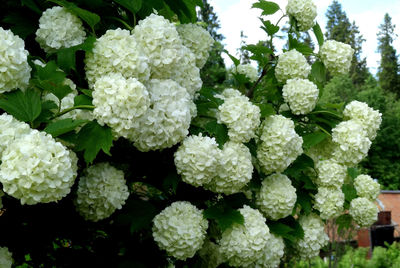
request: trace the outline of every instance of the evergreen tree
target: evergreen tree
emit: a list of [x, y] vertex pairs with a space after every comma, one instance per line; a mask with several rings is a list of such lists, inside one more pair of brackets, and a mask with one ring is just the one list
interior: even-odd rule
[[250, 55], [248, 50], [244, 49], [245, 46], [247, 46], [247, 42], [246, 41], [247, 37], [242, 30], [240, 33], [241, 42], [240, 47], [238, 50], [238, 51], [240, 54], [240, 62], [243, 64], [249, 64], [250, 62]]
[[384, 22], [379, 27], [380, 30], [378, 34], [378, 50], [381, 54], [381, 58], [380, 65], [378, 71], [379, 82], [381, 87], [385, 90], [391, 91], [395, 93], [399, 96], [400, 92], [400, 84], [399, 65], [397, 56], [396, 51], [392, 45], [393, 40], [395, 36], [394, 31], [395, 25], [393, 25], [391, 21], [391, 17], [386, 13], [384, 17]]

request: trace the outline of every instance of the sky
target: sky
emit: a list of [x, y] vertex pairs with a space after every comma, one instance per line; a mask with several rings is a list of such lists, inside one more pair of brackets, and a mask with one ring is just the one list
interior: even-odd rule
[[[367, 57], [367, 65], [372, 73], [376, 74], [379, 64], [380, 56], [376, 49], [378, 45], [377, 40], [378, 27], [383, 21], [386, 12], [392, 17], [392, 23], [396, 25], [395, 32], [399, 37], [396, 38], [393, 44], [397, 52], [400, 54], [400, 0], [384, 0], [380, 1], [374, 0], [339, 0], [339, 2], [346, 13], [351, 22], [355, 21], [361, 33], [366, 40], [363, 44], [363, 52], [362, 57]], [[266, 33], [260, 28], [261, 23], [258, 18], [261, 13], [261, 9], [251, 9], [252, 4], [257, 0], [209, 0], [208, 2], [212, 5], [220, 21], [221, 27], [220, 31], [225, 37], [224, 41], [225, 47], [232, 55], [238, 55], [237, 50], [240, 46], [240, 33], [242, 29], [247, 38], [247, 44], [254, 44], [261, 40], [265, 40], [267, 37]], [[325, 32], [326, 18], [325, 13], [332, 0], [314, 0], [317, 6], [317, 10], [318, 14], [316, 20], [320, 25], [324, 33]], [[279, 11], [275, 14], [264, 18], [275, 22], [282, 16], [283, 12]], [[288, 0], [270, 0], [279, 4], [284, 11]], [[284, 41], [277, 41], [275, 44], [277, 48], [284, 46]], [[227, 56], [223, 56], [228, 67], [232, 63]], [[283, 19], [279, 25], [282, 26], [288, 21]]]

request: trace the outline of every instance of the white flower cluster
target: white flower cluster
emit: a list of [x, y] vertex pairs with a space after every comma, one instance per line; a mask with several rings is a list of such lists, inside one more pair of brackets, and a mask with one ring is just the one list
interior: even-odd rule
[[24, 41], [9, 30], [5, 30], [0, 26], [0, 93], [7, 92], [17, 88], [25, 89], [29, 82], [31, 68], [27, 61], [28, 52], [25, 48]]
[[96, 40], [92, 52], [87, 54], [85, 61], [86, 65], [85, 64], [86, 75], [90, 88], [92, 88], [98, 78], [111, 73], [119, 73], [126, 78], [135, 78], [144, 83], [149, 79], [150, 75], [149, 61], [148, 57], [144, 55], [141, 48], [135, 38], [131, 35], [129, 31], [120, 29], [119, 28], [114, 30], [109, 30], [102, 36]]
[[230, 228], [224, 231], [219, 242], [220, 246], [220, 251], [227, 261], [229, 265], [236, 267], [243, 266], [249, 266], [263, 256], [265, 247], [269, 241], [270, 237], [269, 229], [265, 222], [265, 219], [259, 211], [246, 205], [243, 208], [239, 209], [244, 218], [244, 225], [235, 224]]
[[283, 87], [282, 91], [282, 95], [285, 102], [289, 105], [292, 112], [297, 115], [310, 113], [314, 109], [318, 99], [319, 91], [316, 85], [312, 82], [308, 80], [304, 79], [294, 78], [296, 79], [289, 79]]
[[184, 46], [188, 47], [193, 53], [196, 57], [196, 66], [201, 69], [205, 64], [209, 56], [209, 51], [214, 43], [215, 42], [207, 30], [202, 27], [198, 25], [192, 24], [182, 24], [177, 26], [177, 30], [182, 40]]
[[260, 209], [266, 217], [273, 220], [277, 220], [285, 217], [291, 214], [297, 199], [296, 190], [292, 185], [290, 179], [285, 175], [278, 173], [269, 176], [263, 180], [261, 188], [257, 196], [256, 202]]
[[84, 42], [86, 34], [81, 20], [76, 16], [63, 7], [55, 6], [56, 7], [49, 8], [43, 12], [39, 20], [39, 28], [36, 32], [36, 40], [46, 52], [52, 52], [61, 48], [67, 48], [81, 44]]
[[375, 181], [368, 175], [360, 175], [355, 178], [354, 182], [354, 186], [356, 190], [359, 197], [364, 197], [371, 200], [371, 201], [376, 199], [380, 193], [380, 184], [376, 181]]
[[8, 194], [16, 198], [20, 199], [22, 204], [32, 204], [53, 202], [61, 199], [69, 193], [76, 177], [77, 173], [77, 158], [75, 154], [64, 147], [61, 143], [57, 142], [49, 135], [33, 129], [31, 132], [17, 139], [4, 150], [1, 160], [0, 171], [0, 181], [3, 185], [3, 190]]
[[347, 166], [352, 166], [358, 164], [363, 158], [367, 156], [371, 143], [362, 125], [358, 121], [352, 120], [344, 121], [338, 124], [332, 131], [332, 140], [335, 144], [335, 146], [333, 154], [336, 161]]
[[303, 151], [302, 147], [303, 139], [295, 132], [294, 125], [292, 120], [281, 115], [271, 115], [262, 123], [260, 140], [261, 142], [257, 149], [257, 157], [263, 171], [267, 174], [274, 172], [283, 172]]
[[258, 72], [256, 68], [250, 64], [238, 64], [240, 65], [236, 66], [236, 73], [241, 74], [248, 78], [250, 81], [251, 82], [256, 82], [258, 78]]
[[94, 85], [93, 98], [93, 103], [95, 107], [93, 114], [97, 121], [102, 125], [106, 124], [110, 126], [117, 137], [123, 136], [123, 137], [127, 138], [131, 128], [135, 127], [137, 118], [141, 116], [146, 112], [150, 105], [150, 97], [144, 85], [135, 78], [126, 79], [119, 73], [111, 73], [98, 79]]
[[334, 75], [344, 74], [348, 73], [350, 68], [354, 50], [350, 45], [346, 44], [333, 40], [328, 40], [323, 43], [320, 49], [320, 56], [326, 68]]
[[5, 149], [15, 140], [23, 136], [24, 135], [29, 134], [31, 130], [28, 124], [25, 123], [17, 120], [12, 116], [5, 113], [4, 113], [0, 115], [0, 130], [1, 128], [0, 135], [0, 160]]
[[378, 209], [376, 205], [370, 200], [364, 197], [359, 197], [354, 199], [350, 202], [349, 214], [350, 214], [353, 218], [357, 224], [358, 224], [362, 227], [366, 227], [372, 225], [377, 219]]
[[335, 147], [335, 145], [330, 137], [328, 137], [321, 142], [307, 150], [307, 155], [311, 157], [313, 159], [314, 163], [318, 163], [318, 162], [323, 160], [327, 160], [333, 157], [333, 151]]
[[318, 210], [322, 219], [328, 219], [339, 216], [343, 210], [344, 199], [344, 195], [341, 189], [334, 188], [330, 187], [319, 187], [318, 192], [315, 196], [315, 201], [314, 208]]
[[116, 209], [121, 209], [125, 202], [129, 196], [128, 188], [125, 181], [123, 171], [119, 170], [107, 163], [99, 163], [88, 167], [84, 171], [84, 175], [80, 178], [77, 191], [77, 196], [75, 202], [76, 209], [86, 220], [97, 221], [110, 217], [114, 213]]
[[306, 31], [310, 29], [314, 26], [315, 22], [314, 21], [317, 15], [317, 8], [313, 1], [311, 0], [289, 0], [287, 5], [286, 8], [287, 13], [295, 18], [300, 31]]
[[258, 127], [260, 123], [260, 108], [252, 103], [247, 97], [242, 95], [239, 91], [231, 88], [227, 88], [229, 89], [225, 89], [221, 97], [224, 99], [224, 103], [219, 106], [217, 115], [218, 123], [224, 123], [228, 128], [228, 135], [230, 140], [238, 142], [248, 142], [251, 138], [255, 137], [255, 132]]
[[301, 259], [311, 259], [319, 255], [320, 249], [328, 243], [329, 239], [327, 235], [324, 230], [324, 223], [318, 215], [314, 214], [307, 215], [300, 216], [299, 223], [304, 231], [304, 237], [296, 242], [296, 248]]
[[320, 186], [327, 187], [332, 187], [340, 190], [347, 175], [347, 168], [336, 161], [332, 159], [328, 159], [326, 160], [322, 160], [317, 162], [315, 166], [318, 175], [316, 183]]
[[297, 78], [306, 79], [311, 71], [311, 67], [308, 63], [306, 59], [301, 53], [294, 49], [284, 53], [279, 56], [277, 64], [275, 70], [275, 75], [278, 81], [282, 83], [286, 82], [289, 79]]
[[254, 263], [247, 267], [250, 268], [275, 268], [279, 267], [279, 265], [284, 254], [284, 250], [285, 246], [284, 241], [282, 237], [279, 237], [273, 234], [271, 234], [269, 238], [268, 242], [265, 247], [263, 252], [263, 256]]
[[343, 113], [345, 120], [352, 120], [359, 121], [362, 126], [367, 133], [368, 136], [371, 141], [375, 139], [378, 130], [382, 121], [382, 114], [378, 111], [370, 107], [366, 103], [357, 101], [353, 101], [346, 105]]
[[12, 255], [9, 251], [7, 247], [0, 247], [0, 267], [3, 268], [11, 268], [13, 263]]
[[202, 246], [204, 242], [208, 225], [208, 221], [203, 217], [202, 210], [200, 210], [188, 202], [184, 201], [178, 201], [180, 202], [175, 202], [158, 214], [153, 220], [153, 235], [154, 239], [160, 248], [167, 251], [168, 255], [172, 256], [179, 260], [185, 260], [194, 256], [194, 255]]

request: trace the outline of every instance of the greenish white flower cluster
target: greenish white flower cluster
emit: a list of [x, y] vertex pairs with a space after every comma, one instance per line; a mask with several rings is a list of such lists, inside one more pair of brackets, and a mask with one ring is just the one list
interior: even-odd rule
[[311, 71], [311, 67], [308, 63], [305, 57], [301, 53], [294, 49], [292, 49], [280, 55], [275, 69], [275, 75], [278, 81], [284, 84], [288, 79], [292, 79], [296, 78], [305, 79], [307, 78]]
[[285, 246], [284, 241], [282, 237], [279, 237], [271, 233], [268, 242], [265, 247], [263, 252], [263, 256], [260, 258], [254, 263], [248, 266], [248, 268], [275, 268], [279, 267], [279, 265], [284, 254], [284, 250]]
[[1, 158], [3, 153], [9, 145], [17, 139], [23, 136], [24, 135], [29, 134], [31, 130], [28, 124], [25, 123], [17, 120], [12, 116], [5, 113], [4, 113], [0, 115], [0, 130], [1, 128], [0, 135], [0, 160]]
[[225, 124], [228, 128], [228, 135], [230, 140], [238, 142], [248, 142], [251, 138], [255, 137], [255, 133], [257, 129], [260, 124], [260, 108], [252, 103], [247, 97], [243, 95], [236, 89], [229, 88], [224, 90], [224, 91], [220, 97], [225, 101], [218, 108], [218, 115], [217, 113], [218, 122]]
[[174, 257], [179, 260], [185, 260], [194, 256], [194, 255], [202, 246], [204, 242], [208, 225], [207, 220], [203, 218], [202, 210], [200, 210], [188, 202], [185, 201], [173, 202], [169, 207], [166, 208], [153, 219], [153, 235], [154, 239], [160, 248], [166, 251], [169, 255]]
[[370, 200], [364, 197], [359, 197], [354, 199], [350, 202], [349, 214], [353, 217], [353, 218], [356, 222], [358, 224], [362, 227], [366, 227], [372, 225], [377, 219], [378, 209], [376, 205]]
[[314, 21], [317, 15], [317, 8], [313, 1], [311, 0], [289, 0], [287, 5], [286, 8], [287, 13], [295, 18], [300, 31], [306, 31], [310, 29], [315, 25]]
[[283, 87], [282, 91], [282, 95], [285, 102], [289, 104], [291, 110], [294, 114], [298, 115], [302, 114], [302, 115], [306, 114], [310, 112], [314, 109], [318, 99], [319, 91], [316, 85], [312, 82], [308, 80], [304, 79], [294, 78], [296, 79], [289, 79]]
[[56, 7], [49, 8], [43, 12], [39, 20], [39, 28], [36, 32], [36, 40], [46, 52], [54, 52], [56, 49], [67, 48], [78, 45], [84, 42], [86, 35], [82, 22], [78, 17], [71, 13], [65, 7], [55, 6]]
[[323, 43], [320, 49], [319, 53], [322, 60], [325, 66], [330, 72], [331, 74], [335, 75], [344, 74], [348, 73], [350, 68], [354, 50], [350, 45], [346, 44], [333, 40], [328, 40]]
[[321, 142], [307, 150], [307, 155], [311, 157], [313, 159], [314, 163], [318, 163], [319, 161], [331, 159], [333, 156], [333, 151], [335, 147], [335, 145], [332, 141], [331, 137], [328, 137]]
[[375, 181], [368, 175], [362, 175], [364, 174], [357, 176], [354, 181], [354, 186], [356, 190], [359, 197], [364, 197], [371, 200], [371, 201], [376, 199], [380, 193], [380, 184], [376, 181]]
[[234, 69], [236, 73], [241, 74], [248, 78], [252, 83], [256, 82], [258, 78], [258, 72], [256, 68], [250, 64], [238, 64], [240, 65], [236, 66], [236, 69]]
[[261, 126], [260, 144], [257, 149], [257, 157], [264, 173], [268, 174], [274, 172], [283, 172], [297, 157], [303, 153], [302, 145], [303, 139], [295, 132], [294, 125], [292, 120], [281, 115], [272, 115], [265, 119]]
[[129, 196], [128, 188], [125, 181], [123, 171], [119, 170], [107, 163], [99, 163], [88, 167], [84, 171], [84, 175], [80, 177], [77, 192], [77, 196], [75, 201], [75, 205], [78, 212], [82, 216], [87, 220], [95, 222], [109, 217], [114, 213], [116, 209], [121, 209], [125, 202]]
[[339, 163], [333, 159], [328, 159], [326, 160], [322, 160], [316, 163], [315, 167], [318, 175], [316, 183], [320, 186], [336, 188], [340, 190], [347, 175], [347, 168]]
[[344, 194], [341, 190], [334, 187], [319, 187], [318, 192], [315, 196], [315, 201], [314, 208], [318, 210], [322, 219], [330, 219], [339, 216], [343, 211], [344, 198]]
[[261, 188], [257, 195], [257, 199], [256, 202], [263, 214], [268, 218], [273, 220], [277, 220], [285, 217], [291, 214], [297, 199], [296, 190], [292, 185], [290, 179], [285, 175], [278, 173], [269, 176], [263, 180]]
[[27, 62], [28, 52], [25, 48], [24, 41], [9, 30], [5, 30], [0, 26], [0, 93], [7, 92], [17, 88], [25, 89], [29, 82], [31, 68]]
[[224, 231], [219, 242], [220, 248], [220, 252], [227, 261], [229, 265], [236, 267], [243, 266], [248, 266], [260, 259], [263, 256], [265, 247], [269, 241], [270, 237], [269, 229], [265, 222], [265, 219], [259, 211], [246, 205], [243, 208], [239, 209], [244, 218], [244, 225], [235, 224], [230, 228]]
[[12, 255], [9, 251], [7, 247], [0, 247], [0, 267], [3, 268], [11, 268], [13, 263]]

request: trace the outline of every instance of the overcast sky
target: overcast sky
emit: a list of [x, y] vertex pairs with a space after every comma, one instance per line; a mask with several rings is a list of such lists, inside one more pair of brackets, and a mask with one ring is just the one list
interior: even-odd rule
[[[367, 57], [367, 64], [372, 73], [376, 73], [376, 69], [379, 64], [380, 57], [377, 51], [377, 38], [378, 26], [383, 22], [384, 14], [387, 13], [392, 17], [392, 21], [396, 26], [395, 33], [400, 36], [400, 0], [384, 0], [380, 1], [374, 0], [339, 0], [350, 21], [355, 21], [361, 33], [366, 40], [363, 44], [363, 57]], [[257, 2], [256, 0], [209, 0], [209, 2], [214, 8], [220, 21], [221, 27], [220, 32], [225, 36], [224, 43], [227, 50], [233, 55], [237, 54], [237, 50], [240, 46], [240, 32], [242, 29], [247, 37], [247, 44], [254, 44], [261, 40], [265, 40], [267, 36], [264, 31], [260, 29], [261, 23], [258, 18], [261, 13], [260, 9], [251, 9], [252, 3]], [[325, 33], [326, 18], [325, 13], [332, 0], [314, 0], [318, 8], [318, 12], [317, 21]], [[275, 23], [283, 13], [279, 10], [275, 15], [266, 17]], [[394, 46], [398, 53], [400, 53], [400, 37], [395, 39]], [[276, 0], [275, 2], [279, 4], [284, 11], [288, 0]], [[226, 62], [228, 66], [232, 64], [230, 60], [226, 58]], [[282, 47], [282, 43], [276, 42], [277, 47]], [[287, 21], [282, 21], [280, 26], [284, 25]]]

